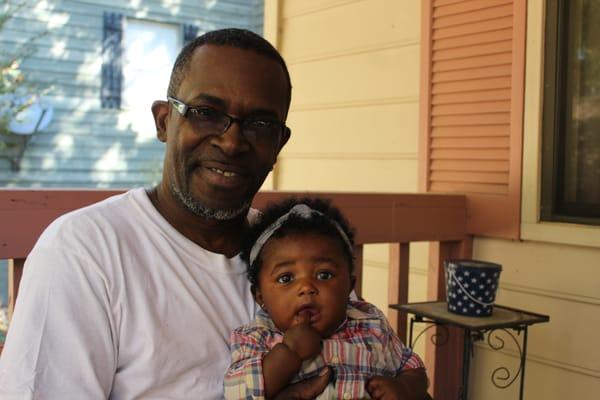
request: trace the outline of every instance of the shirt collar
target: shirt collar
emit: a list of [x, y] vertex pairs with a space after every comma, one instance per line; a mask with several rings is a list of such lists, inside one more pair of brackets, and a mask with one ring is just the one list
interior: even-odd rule
[[371, 319], [373, 318], [373, 315], [364, 311], [361, 310], [353, 305], [350, 301], [347, 308], [347, 318], [356, 320]]

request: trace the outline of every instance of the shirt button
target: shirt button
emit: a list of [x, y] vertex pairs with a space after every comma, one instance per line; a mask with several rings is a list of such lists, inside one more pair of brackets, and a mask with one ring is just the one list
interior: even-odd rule
[[346, 400], [352, 399], [351, 398], [351, 394], [347, 392], [345, 394], [344, 392], [343, 398]]
[[339, 358], [337, 356], [333, 356], [331, 359], [332, 364], [333, 363], [337, 363], [339, 362]]

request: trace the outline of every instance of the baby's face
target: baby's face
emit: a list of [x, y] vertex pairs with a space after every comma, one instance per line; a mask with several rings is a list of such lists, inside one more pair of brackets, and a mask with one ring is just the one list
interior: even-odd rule
[[264, 247], [261, 254], [262, 265], [258, 278], [256, 293], [256, 299], [259, 304], [264, 304], [264, 308], [269, 314], [278, 328], [284, 332], [298, 321], [302, 319], [310, 320], [310, 324], [324, 337], [330, 336], [345, 319], [348, 297], [353, 285], [353, 278], [351, 278], [347, 259], [339, 241], [334, 238], [318, 233], [306, 232], [308, 233], [291, 233], [281, 238], [271, 238]]

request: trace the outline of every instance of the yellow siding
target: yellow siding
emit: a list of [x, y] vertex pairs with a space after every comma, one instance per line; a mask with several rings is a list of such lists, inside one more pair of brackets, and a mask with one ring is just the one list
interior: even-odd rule
[[[479, 239], [475, 241], [474, 258], [496, 261], [503, 265], [497, 303], [551, 315], [550, 323], [530, 327], [529, 334], [527, 374], [525, 398], [552, 399], [575, 398], [592, 399], [591, 393], [597, 393], [600, 388], [600, 349], [594, 345], [600, 324], [600, 276], [598, 272], [600, 253], [599, 249], [532, 242], [514, 242], [486, 239]], [[486, 378], [496, 368], [502, 365], [501, 360], [506, 357], [479, 346], [474, 369], [477, 377]], [[481, 398], [499, 399], [505, 397], [485, 397], [489, 389], [480, 381], [475, 387]], [[518, 365], [516, 356], [511, 345], [508, 360], [504, 363], [507, 367]], [[518, 368], [510, 368], [514, 373]]]
[[[286, 190], [320, 190], [417, 192], [417, 160], [420, 53], [420, 0], [265, 0], [266, 14], [269, 38], [279, 47], [289, 64], [294, 90], [289, 123], [293, 135], [278, 161], [274, 188]], [[503, 264], [498, 303], [551, 315], [551, 322], [529, 328], [528, 357], [524, 398], [551, 400], [568, 398], [593, 399], [600, 390], [600, 349], [594, 345], [600, 325], [600, 228], [541, 224], [537, 222], [539, 172], [538, 168], [540, 107], [541, 33], [543, 26], [543, 1], [528, 1], [528, 33], [523, 181], [523, 242], [476, 238], [473, 257]], [[497, 352], [478, 344], [472, 366], [470, 399], [500, 400], [518, 397], [518, 380], [507, 390], [495, 389], [488, 378], [495, 368], [505, 365], [513, 374], [518, 368], [514, 347], [507, 344], [507, 349]], [[364, 296], [384, 310], [387, 305], [387, 245], [378, 245], [365, 248]], [[411, 245], [410, 301], [426, 300], [427, 244]], [[502, 95], [497, 105], [506, 107]], [[494, 170], [503, 170], [504, 166], [495, 164]]]
[[[420, 1], [373, 0], [367, 1], [345, 0], [284, 0], [265, 2], [267, 18], [272, 20], [264, 25], [270, 27], [268, 39], [277, 44], [288, 64], [294, 88], [288, 124], [292, 130], [292, 138], [280, 156], [276, 169], [275, 188], [283, 190], [329, 190], [395, 192], [415, 192], [417, 188], [417, 169], [420, 15]], [[387, 245], [365, 249], [365, 266], [364, 295], [383, 309], [387, 310]], [[426, 259], [415, 267], [420, 268], [411, 279], [416, 296], [423, 295], [426, 289]], [[420, 246], [421, 253], [426, 254], [425, 248]]]
[[[296, 157], [302, 155], [325, 155], [333, 153], [340, 153], [361, 156], [388, 158], [397, 158], [416, 157], [417, 139], [413, 133], [418, 130], [418, 122], [416, 116], [418, 112], [418, 105], [413, 100], [394, 104], [371, 104], [362, 106], [334, 107], [327, 107], [320, 105], [309, 108], [294, 107], [288, 121], [289, 125], [293, 128], [291, 138], [284, 151], [284, 157]], [[402, 126], [405, 133], [399, 134], [399, 130], [392, 127]]]

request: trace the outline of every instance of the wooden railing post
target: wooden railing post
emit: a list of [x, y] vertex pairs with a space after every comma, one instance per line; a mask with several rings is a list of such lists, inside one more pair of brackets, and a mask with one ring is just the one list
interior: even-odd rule
[[[409, 243], [391, 243], [389, 247], [388, 300], [388, 304], [406, 304], [408, 301], [409, 275]], [[407, 336], [407, 314], [393, 309], [388, 309], [388, 319], [392, 327], [396, 332], [402, 341], [406, 344]]]
[[[459, 398], [463, 357], [463, 335], [462, 330], [455, 328], [448, 328], [446, 333], [439, 328], [435, 328], [429, 333], [426, 348], [426, 365], [431, 384], [430, 391], [436, 400], [453, 400]], [[435, 242], [430, 245], [428, 280], [428, 300], [435, 301], [445, 301], [446, 288], [443, 265], [444, 260], [452, 258], [463, 258], [468, 259], [472, 257], [472, 238], [469, 236], [460, 241]], [[443, 344], [436, 346], [431, 339], [434, 334], [438, 338], [444, 337]]]
[[9, 323], [12, 318], [12, 316], [16, 302], [17, 294], [18, 296], [19, 285], [23, 271], [25, 261], [24, 257], [20, 259], [9, 259], [8, 262], [8, 317]]

